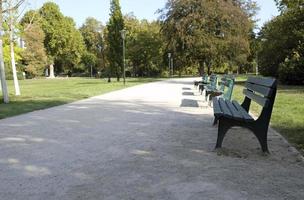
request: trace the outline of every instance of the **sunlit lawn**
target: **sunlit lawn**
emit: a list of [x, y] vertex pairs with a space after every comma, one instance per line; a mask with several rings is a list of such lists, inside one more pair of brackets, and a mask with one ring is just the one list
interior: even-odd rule
[[[0, 103], [0, 119], [36, 110], [43, 109], [55, 106], [98, 95], [102, 94], [127, 87], [133, 86], [144, 83], [154, 81], [157, 79], [128, 79], [125, 87], [122, 82], [117, 82], [113, 79], [113, 83], [107, 83], [107, 80], [103, 79], [75, 78], [70, 78], [68, 79], [46, 79], [28, 80], [24, 80], [20, 81], [21, 91], [22, 95], [18, 97], [14, 95], [13, 81], [8, 81], [8, 85], [10, 94], [10, 103], [6, 104]], [[0, 97], [2, 98], [1, 93]]]
[[[304, 154], [304, 86], [289, 86], [279, 85], [278, 92], [276, 98], [275, 105], [273, 111], [271, 122], [272, 127], [277, 130], [285, 136], [289, 141], [297, 146]], [[242, 103], [244, 97], [242, 93], [243, 87], [241, 83], [236, 85], [235, 89], [232, 97]], [[256, 114], [259, 114], [260, 108], [257, 104], [253, 104], [252, 110], [251, 111]], [[240, 77], [242, 78], [237, 80], [243, 81], [244, 77]]]

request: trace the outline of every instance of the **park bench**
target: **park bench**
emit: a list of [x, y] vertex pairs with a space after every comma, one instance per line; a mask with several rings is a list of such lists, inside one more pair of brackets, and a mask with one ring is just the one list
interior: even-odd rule
[[[245, 98], [241, 105], [236, 101], [232, 101], [221, 98], [213, 98], [213, 107], [215, 119], [214, 124], [218, 124], [218, 134], [217, 139], [216, 148], [222, 148], [222, 143], [226, 133], [231, 127], [238, 126], [247, 128], [252, 131], [257, 138], [261, 146], [263, 152], [268, 153], [267, 134], [277, 90], [277, 83], [276, 79], [269, 78], [265, 78], [249, 77], [245, 84], [245, 88], [243, 91]], [[257, 119], [254, 119], [249, 113], [250, 106], [252, 101], [253, 101], [260, 105], [262, 108], [260, 115]]]
[[200, 84], [207, 84], [208, 82], [208, 76], [209, 75], [205, 74], [202, 76], [202, 80], [200, 81], [194, 81], [194, 85], [196, 89], [199, 85]]
[[[208, 99], [209, 101], [213, 99], [215, 97], [221, 97], [227, 100], [231, 100], [233, 90], [235, 81], [235, 79], [233, 76], [229, 75], [224, 75], [219, 83], [219, 86], [214, 88], [214, 87], [207, 86], [205, 89], [205, 96], [206, 100]], [[209, 99], [208, 97], [209, 95]]]
[[217, 75], [213, 74], [211, 74], [209, 78], [209, 81], [206, 83], [200, 83], [199, 86], [199, 90], [201, 93], [202, 94], [206, 87], [212, 87], [210, 88], [216, 87], [217, 83]]

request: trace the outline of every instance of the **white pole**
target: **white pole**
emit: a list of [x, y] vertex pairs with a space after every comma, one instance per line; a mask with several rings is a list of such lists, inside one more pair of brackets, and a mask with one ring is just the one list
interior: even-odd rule
[[9, 97], [8, 93], [6, 80], [5, 75], [4, 59], [3, 54], [3, 26], [3, 22], [2, 5], [2, 0], [0, 0], [0, 72], [1, 86], [2, 90], [3, 98], [4, 103], [9, 103]]
[[125, 86], [126, 80], [125, 65], [125, 38], [123, 38], [123, 80]]
[[9, 26], [10, 24], [10, 48], [11, 60], [11, 64], [13, 75], [14, 85], [15, 91], [15, 95], [18, 96], [21, 94], [20, 91], [19, 83], [17, 75], [16, 65], [15, 61], [14, 46], [14, 23], [13, 25], [14, 21], [13, 16], [12, 4], [11, 0], [9, 1], [10, 7], [9, 5], [10, 9], [9, 15], [10, 19]]

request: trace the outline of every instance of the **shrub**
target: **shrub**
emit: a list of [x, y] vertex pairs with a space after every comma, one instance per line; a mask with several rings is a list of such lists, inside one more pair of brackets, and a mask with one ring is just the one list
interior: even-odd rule
[[304, 83], [304, 59], [303, 57], [293, 56], [293, 58], [291, 59], [286, 59], [284, 63], [280, 64], [279, 69], [279, 78], [283, 83], [297, 85], [303, 85]]

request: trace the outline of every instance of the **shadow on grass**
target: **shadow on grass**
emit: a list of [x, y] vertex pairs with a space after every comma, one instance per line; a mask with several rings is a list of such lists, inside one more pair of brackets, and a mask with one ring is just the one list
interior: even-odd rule
[[279, 132], [282, 133], [283, 136], [288, 139], [288, 141], [295, 145], [301, 152], [304, 156], [304, 124], [300, 125], [290, 126], [273, 125], [273, 128]]
[[5, 118], [14, 116], [30, 112], [38, 110], [41, 110], [56, 106], [65, 104], [70, 103], [70, 101], [56, 100], [28, 100], [24, 101], [12, 101], [8, 104], [0, 104], [0, 119], [4, 119]]
[[[76, 85], [95, 85], [99, 82], [97, 81], [91, 81], [93, 82], [88, 82], [76, 83]], [[107, 82], [103, 80], [99, 80], [100, 83], [106, 84]]]

